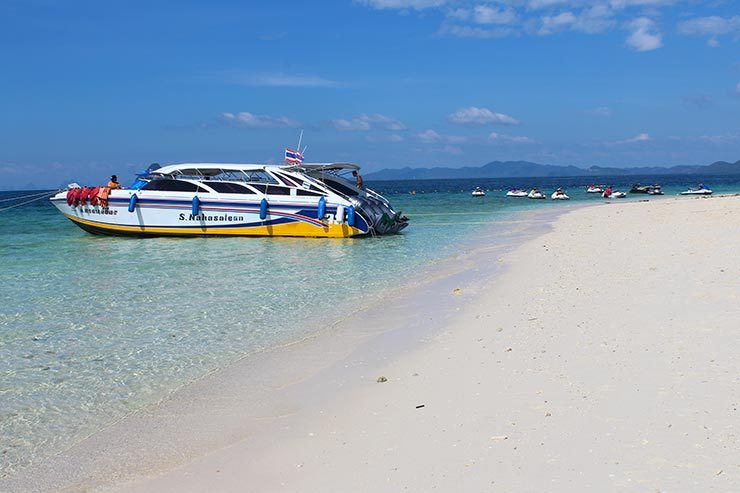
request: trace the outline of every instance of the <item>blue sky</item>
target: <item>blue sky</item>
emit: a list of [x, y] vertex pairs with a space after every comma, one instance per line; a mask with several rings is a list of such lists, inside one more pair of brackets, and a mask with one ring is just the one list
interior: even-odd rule
[[382, 0], [295, 2], [180, 1], [176, 2], [1, 0], [0, 13], [0, 188], [57, 186], [70, 180], [86, 183], [100, 182], [113, 172], [124, 178], [153, 162], [213, 161], [218, 162], [280, 162], [284, 146], [294, 146], [302, 128], [309, 161], [351, 160], [370, 172], [384, 167], [480, 165], [493, 160], [523, 159], [552, 164], [636, 166], [690, 164], [740, 160], [740, 4], [729, 0], [502, 0], [498, 1]]

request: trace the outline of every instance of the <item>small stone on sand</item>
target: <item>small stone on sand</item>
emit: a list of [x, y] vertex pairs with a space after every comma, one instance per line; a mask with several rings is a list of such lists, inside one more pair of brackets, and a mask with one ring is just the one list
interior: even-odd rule
[[388, 381], [386, 377], [384, 376], [379, 376], [377, 379], [377, 383], [383, 383]]

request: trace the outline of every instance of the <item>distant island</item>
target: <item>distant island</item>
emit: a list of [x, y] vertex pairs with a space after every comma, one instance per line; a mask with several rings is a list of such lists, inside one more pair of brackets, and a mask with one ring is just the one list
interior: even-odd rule
[[695, 174], [712, 175], [740, 175], [740, 160], [733, 163], [722, 161], [718, 161], [708, 165], [687, 165], [668, 167], [646, 167], [624, 168], [593, 166], [586, 168], [540, 164], [526, 161], [494, 161], [482, 166], [454, 168], [447, 167], [386, 169], [364, 175], [369, 180], [453, 179], [464, 178], [514, 178], [547, 177], [631, 176], [638, 175], [691, 175]]

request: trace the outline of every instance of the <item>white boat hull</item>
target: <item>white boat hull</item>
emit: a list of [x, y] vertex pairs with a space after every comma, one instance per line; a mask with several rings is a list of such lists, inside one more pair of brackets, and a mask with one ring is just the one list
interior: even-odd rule
[[[348, 224], [345, 204], [326, 204], [324, 218], [318, 219], [319, 201], [308, 201], [303, 197], [286, 197], [282, 200], [270, 202], [263, 220], [261, 216], [261, 198], [243, 199], [213, 198], [205, 194], [182, 193], [180, 198], [174, 192], [165, 197], [155, 192], [126, 190], [113, 190], [109, 198], [108, 207], [86, 204], [68, 205], [64, 191], [50, 200], [67, 218], [86, 231], [96, 234], [135, 236], [202, 236], [206, 235], [249, 236], [348, 237], [366, 234], [369, 229], [363, 217], [356, 213], [354, 227]], [[137, 197], [133, 210], [129, 212], [132, 194]], [[194, 211], [193, 198], [196, 194], [199, 198], [199, 206]], [[337, 216], [338, 211], [343, 217]]]

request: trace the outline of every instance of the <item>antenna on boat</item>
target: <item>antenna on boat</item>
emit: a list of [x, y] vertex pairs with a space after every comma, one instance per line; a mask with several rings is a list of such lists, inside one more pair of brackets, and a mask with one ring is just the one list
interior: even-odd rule
[[297, 148], [298, 152], [300, 152], [302, 140], [303, 135], [304, 131], [302, 130], [301, 130], [299, 138], [299, 140]]

